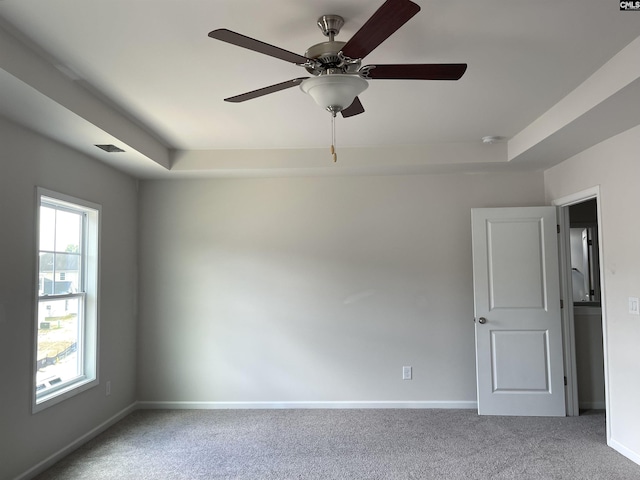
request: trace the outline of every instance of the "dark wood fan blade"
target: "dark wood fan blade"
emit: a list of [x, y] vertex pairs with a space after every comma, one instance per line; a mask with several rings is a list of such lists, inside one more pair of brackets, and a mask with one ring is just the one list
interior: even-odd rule
[[420, 11], [420, 7], [416, 4], [409, 0], [387, 0], [367, 21], [346, 44], [342, 50], [343, 54], [348, 57], [354, 59], [362, 59], [371, 52], [416, 14]]
[[358, 97], [355, 98], [351, 105], [345, 109], [342, 110], [341, 113], [344, 118], [346, 118], [360, 114], [365, 111], [363, 106]]
[[305, 57], [297, 54], [243, 35], [226, 29], [218, 29], [210, 32], [208, 36], [215, 39], [241, 47], [260, 53], [274, 57], [282, 60], [296, 64], [303, 64], [309, 60]]
[[361, 68], [362, 76], [367, 79], [406, 79], [429, 80], [457, 80], [461, 78], [467, 69], [467, 64], [388, 64], [386, 65], [369, 65]]
[[273, 93], [299, 85], [304, 80], [309, 77], [301, 77], [259, 89], [235, 96], [224, 99], [224, 101], [235, 103], [239, 103]]

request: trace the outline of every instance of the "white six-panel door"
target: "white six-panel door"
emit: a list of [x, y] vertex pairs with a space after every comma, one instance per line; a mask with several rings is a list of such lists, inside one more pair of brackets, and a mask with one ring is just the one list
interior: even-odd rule
[[478, 414], [491, 415], [565, 416], [564, 379], [562, 347], [556, 207], [526, 207], [517, 208], [472, 209], [472, 224]]

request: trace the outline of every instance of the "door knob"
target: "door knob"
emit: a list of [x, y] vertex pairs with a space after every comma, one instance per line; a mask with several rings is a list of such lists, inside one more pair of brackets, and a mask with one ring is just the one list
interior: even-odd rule
[[487, 323], [487, 319], [485, 317], [481, 317], [478, 319], [478, 323], [483, 324]]

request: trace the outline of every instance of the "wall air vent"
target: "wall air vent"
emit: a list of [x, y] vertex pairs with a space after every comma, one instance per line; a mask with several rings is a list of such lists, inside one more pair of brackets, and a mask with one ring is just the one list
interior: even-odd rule
[[124, 151], [124, 150], [112, 144], [96, 144], [95, 146], [109, 153], [125, 152]]

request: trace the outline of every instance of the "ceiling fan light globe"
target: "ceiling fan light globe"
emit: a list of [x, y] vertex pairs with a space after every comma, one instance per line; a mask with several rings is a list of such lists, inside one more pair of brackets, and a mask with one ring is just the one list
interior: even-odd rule
[[350, 106], [356, 97], [364, 91], [368, 86], [368, 82], [356, 75], [340, 74], [333, 74], [309, 78], [303, 81], [300, 86], [303, 92], [311, 96], [316, 103], [324, 109], [333, 113], [338, 112]]

